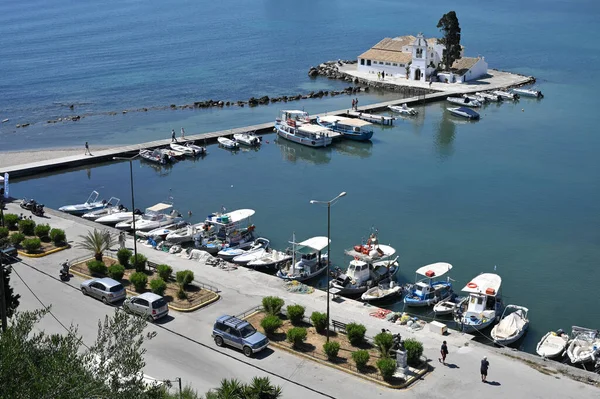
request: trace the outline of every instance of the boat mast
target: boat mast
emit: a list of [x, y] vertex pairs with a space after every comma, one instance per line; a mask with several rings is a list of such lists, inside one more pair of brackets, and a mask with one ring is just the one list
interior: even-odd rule
[[293, 232], [292, 245], [293, 243], [292, 253], [293, 251], [292, 261], [291, 276], [294, 276], [295, 272], [296, 255], [295, 248], [295, 232]]

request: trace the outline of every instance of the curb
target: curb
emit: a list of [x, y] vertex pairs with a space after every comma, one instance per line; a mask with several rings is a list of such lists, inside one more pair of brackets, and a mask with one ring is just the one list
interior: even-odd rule
[[23, 251], [17, 250], [19, 251], [17, 251], [19, 255], [31, 258], [39, 258], [58, 252], [69, 248], [69, 246], [63, 246], [65, 247], [60, 247], [44, 252], [40, 254], [29, 254]]
[[[168, 304], [169, 309], [183, 313], [187, 312], [191, 312], [199, 309], [203, 307], [207, 306], [220, 299], [220, 294], [214, 293], [215, 296], [207, 301], [204, 302], [191, 308], [181, 308], [173, 306]], [[70, 269], [70, 273], [72, 273], [77, 276], [87, 279], [92, 279], [93, 277], [89, 275], [82, 273], [72, 269]], [[139, 293], [126, 289], [126, 293], [131, 296], [137, 296]]]

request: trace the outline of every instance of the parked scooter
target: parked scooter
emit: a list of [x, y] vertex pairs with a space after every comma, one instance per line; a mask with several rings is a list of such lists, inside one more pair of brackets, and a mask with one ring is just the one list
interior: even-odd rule
[[70, 266], [68, 259], [66, 261], [61, 264], [61, 268], [59, 271], [59, 276], [61, 281], [65, 281], [69, 280], [70, 276], [69, 272]]
[[20, 207], [27, 210], [31, 210], [37, 203], [34, 199], [28, 199], [24, 198], [20, 203]]
[[44, 215], [44, 205], [42, 204], [38, 204], [36, 203], [31, 209], [31, 213], [34, 215], [41, 217], [45, 216]]

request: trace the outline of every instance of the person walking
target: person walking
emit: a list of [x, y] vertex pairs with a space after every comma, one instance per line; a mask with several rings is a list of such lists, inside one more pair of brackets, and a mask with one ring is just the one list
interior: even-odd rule
[[185, 139], [185, 132], [183, 127], [181, 127], [181, 135], [182, 139]]
[[489, 366], [489, 363], [486, 356], [485, 358], [485, 355], [481, 361], [481, 370], [480, 368], [481, 375], [481, 379], [485, 384], [487, 378], [487, 374]]
[[355, 108], [358, 112], [358, 98], [356, 98], [355, 101]]
[[172, 129], [172, 133], [171, 138], [172, 138], [172, 142], [177, 142], [176, 138], [176, 134], [174, 130], [175, 129]]
[[382, 80], [384, 80], [385, 76], [385, 71], [382, 71], [381, 74]]
[[352, 99], [352, 110], [356, 109], [355, 108], [355, 99]]
[[377, 72], [378, 80], [382, 79], [381, 78], [381, 73], [379, 71]]
[[87, 141], [85, 143], [85, 151], [84, 155], [92, 155], [90, 149], [89, 150], [89, 145]]
[[440, 351], [441, 355], [441, 358], [437, 359], [443, 364], [446, 365], [445, 361], [446, 357], [449, 352], [448, 351], [447, 342], [443, 340], [443, 345], [442, 343]]
[[125, 240], [126, 242], [125, 232], [121, 232], [120, 234], [119, 232], [119, 240], [118, 238], [120, 249], [124, 249], [125, 247]]

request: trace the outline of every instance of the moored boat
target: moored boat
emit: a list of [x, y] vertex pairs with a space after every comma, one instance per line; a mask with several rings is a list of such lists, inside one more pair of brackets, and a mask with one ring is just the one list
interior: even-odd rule
[[454, 293], [451, 296], [439, 302], [434, 305], [433, 310], [436, 316], [439, 315], [445, 315], [452, 314], [456, 308], [460, 306], [466, 301], [466, 297], [459, 296]]
[[[228, 247], [244, 249], [251, 247], [255, 239], [253, 232], [256, 227], [250, 223], [250, 217], [256, 212], [251, 209], [242, 209], [231, 212], [219, 212], [208, 215], [204, 223], [206, 227], [202, 229], [200, 233], [194, 235], [195, 247], [214, 255], [224, 248]], [[206, 229], [210, 230], [213, 234], [207, 234]]]
[[185, 143], [185, 146], [192, 149], [192, 150], [196, 152], [197, 155], [205, 155], [207, 152], [205, 147], [196, 145], [193, 141], [189, 141]]
[[538, 343], [536, 347], [536, 353], [541, 356], [545, 358], [552, 359], [561, 357], [564, 353], [566, 349], [569, 342], [569, 336], [563, 330], [559, 329], [556, 331], [551, 331], [546, 334], [542, 338]]
[[128, 211], [120, 202], [120, 199], [115, 197], [111, 197], [107, 202], [105, 207], [94, 211], [88, 212], [82, 215], [82, 218], [89, 220], [95, 220], [103, 216], [109, 215], [113, 213]]
[[390, 116], [370, 114], [359, 111], [350, 111], [346, 114], [372, 123], [391, 126], [396, 118]]
[[570, 361], [574, 364], [583, 364], [593, 362], [597, 356], [600, 356], [600, 331], [593, 329], [585, 328], [576, 326], [572, 326], [571, 340], [568, 345], [566, 351]]
[[492, 94], [496, 95], [502, 98], [502, 99], [513, 100], [517, 100], [519, 99], [519, 95], [515, 93], [511, 93], [506, 91], [496, 90], [497, 91], [493, 91]]
[[418, 114], [418, 112], [413, 108], [408, 107], [406, 103], [404, 103], [400, 106], [392, 105], [388, 106], [388, 109], [401, 115], [406, 115], [413, 116]]
[[154, 150], [142, 149], [139, 153], [140, 157], [145, 160], [149, 162], [164, 165], [173, 161], [172, 157], [164, 154], [161, 150], [156, 149]]
[[475, 92], [476, 95], [486, 99], [491, 102], [498, 102], [502, 100], [502, 97], [501, 97], [497, 95], [484, 92]]
[[112, 213], [98, 218], [94, 222], [109, 225], [114, 225], [118, 223], [127, 221], [131, 222], [135, 215], [136, 221], [141, 217], [142, 213], [138, 208], [132, 212], [125, 210], [118, 212]]
[[471, 280], [462, 290], [469, 295], [468, 300], [461, 306], [456, 309], [454, 314], [454, 318], [463, 332], [472, 332], [476, 330], [481, 330], [491, 325], [496, 322], [503, 308], [500, 292], [502, 278], [496, 274], [488, 273], [482, 273]]
[[523, 336], [529, 327], [528, 308], [515, 305], [507, 305], [505, 308], [498, 324], [493, 327], [490, 334], [495, 344], [508, 345], [515, 342]]
[[411, 284], [406, 287], [406, 294], [404, 298], [404, 305], [409, 306], [420, 307], [433, 305], [442, 300], [452, 295], [452, 284], [449, 278], [445, 280], [437, 280], [452, 269], [452, 265], [444, 262], [438, 262], [430, 265], [423, 266], [416, 270], [416, 280], [415, 284]]
[[249, 261], [246, 266], [257, 269], [268, 269], [277, 270], [281, 266], [286, 263], [291, 262], [293, 256], [285, 252], [280, 251], [269, 248], [266, 253], [256, 259]]
[[453, 115], [465, 118], [472, 120], [476, 120], [480, 118], [480, 114], [475, 111], [469, 108], [465, 107], [459, 107], [455, 108], [447, 108], [448, 111]]
[[233, 263], [245, 265], [249, 262], [253, 261], [262, 257], [267, 253], [270, 243], [268, 239], [264, 238], [257, 238], [254, 242], [250, 248], [237, 255], [232, 258]]
[[218, 137], [217, 140], [220, 146], [227, 149], [234, 150], [239, 148], [239, 144], [234, 140], [229, 139], [225, 137]]
[[248, 146], [256, 146], [260, 145], [261, 141], [260, 137], [256, 135], [252, 132], [246, 132], [242, 133], [238, 133], [233, 135], [234, 139], [239, 143]]
[[[166, 236], [172, 232], [186, 226], [190, 223], [183, 220], [178, 220], [173, 223], [159, 227], [155, 229], [148, 231], [141, 231], [138, 233], [140, 236], [155, 239], [159, 239], [165, 240]], [[136, 232], [137, 230], [137, 224], [136, 226]]]
[[369, 289], [361, 295], [361, 300], [368, 302], [384, 301], [400, 295], [402, 294], [403, 290], [402, 286], [398, 285], [395, 281], [391, 280], [386, 280], [381, 282], [376, 286]]
[[[311, 279], [320, 275], [326, 271], [328, 266], [328, 255], [321, 252], [327, 248], [329, 241], [327, 237], [317, 236], [306, 240], [297, 244], [292, 240], [293, 248], [292, 247], [293, 259], [291, 263], [282, 268], [277, 272], [277, 276], [285, 280], [295, 280], [301, 282]], [[300, 260], [296, 261], [296, 256], [300, 256]]]
[[482, 103], [476, 100], [471, 100], [470, 98], [466, 97], [451, 97], [453, 96], [445, 98], [447, 101], [456, 104], [463, 106], [472, 107], [481, 107]]
[[[246, 255], [250, 253], [255, 253], [260, 250], [268, 248], [269, 244], [269, 240], [262, 238], [257, 238], [251, 245], [248, 249], [237, 247], [225, 247], [219, 251], [218, 250], [217, 256], [227, 261], [231, 261], [235, 258], [239, 256]], [[247, 263], [243, 261], [239, 263]]]
[[298, 123], [293, 120], [285, 120], [287, 121], [274, 125], [279, 137], [310, 147], [326, 147], [332, 143], [332, 131], [322, 126]]
[[208, 236], [215, 232], [213, 227], [209, 227], [205, 222], [185, 226], [172, 231], [165, 237], [166, 241], [173, 244], [179, 244], [194, 241], [194, 236], [203, 233]]
[[541, 91], [532, 89], [516, 88], [512, 90], [512, 92], [520, 96], [531, 97], [538, 98], [542, 98], [544, 97]]
[[[165, 210], [171, 209], [173, 205], [168, 203], [159, 203], [151, 207], [147, 208], [142, 216], [136, 219], [135, 223], [136, 231], [148, 231], [179, 222], [179, 221], [183, 220], [180, 214], [176, 210], [172, 210], [169, 214], [164, 213]], [[129, 230], [133, 229], [132, 219], [115, 224], [115, 228], [123, 230]]]
[[192, 157], [198, 155], [195, 150], [187, 146], [182, 145], [177, 143], [170, 143], [170, 147], [172, 150], [182, 154], [185, 156]]
[[342, 134], [344, 138], [359, 141], [366, 141], [371, 139], [373, 135], [373, 129], [371, 123], [360, 119], [329, 115], [330, 116], [316, 117], [317, 124], [321, 126]]
[[93, 191], [85, 202], [80, 204], [66, 205], [59, 208], [59, 211], [75, 215], [81, 215], [90, 212], [105, 208], [107, 205], [107, 200], [98, 201], [99, 194], [97, 191]]

